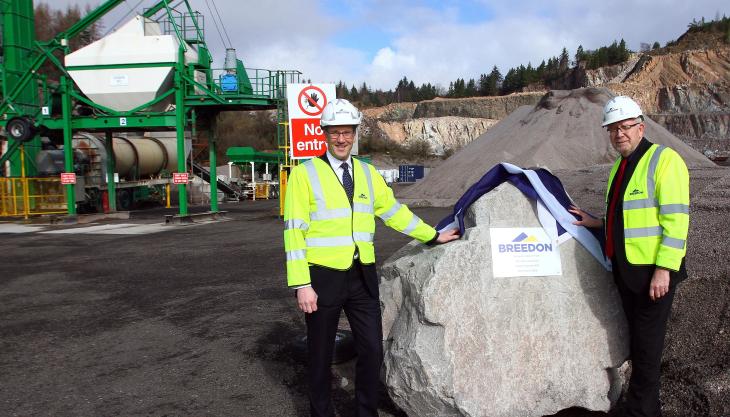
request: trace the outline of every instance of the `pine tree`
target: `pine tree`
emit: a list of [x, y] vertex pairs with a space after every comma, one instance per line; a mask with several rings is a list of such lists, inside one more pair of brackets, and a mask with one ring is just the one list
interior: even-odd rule
[[489, 96], [494, 96], [498, 95], [503, 82], [503, 76], [495, 64], [492, 70], [488, 76], [488, 92], [487, 90]]
[[365, 82], [364, 81], [358, 92], [360, 100], [360, 102], [362, 106], [368, 107], [372, 105], [372, 101], [370, 91]]
[[467, 97], [473, 97], [478, 95], [478, 93], [475, 80], [473, 78], [468, 81], [468, 82], [466, 86], [464, 96]]
[[336, 97], [338, 98], [349, 99], [349, 93], [348, 89], [346, 85], [343, 81], [339, 81], [336, 85]]
[[512, 68], [507, 72], [504, 78], [502, 85], [502, 94], [509, 94], [516, 91], [519, 87], [519, 76], [518, 69]]
[[478, 94], [481, 96], [486, 96], [488, 95], [489, 85], [489, 78], [487, 74], [481, 74], [479, 78], [478, 87]]
[[630, 52], [626, 46], [626, 41], [622, 38], [619, 44], [619, 54], [617, 63], [625, 62], [629, 58], [630, 54]]
[[567, 49], [564, 47], [561, 52], [561, 54], [559, 60], [559, 70], [561, 74], [568, 70], [569, 62], [569, 55]]

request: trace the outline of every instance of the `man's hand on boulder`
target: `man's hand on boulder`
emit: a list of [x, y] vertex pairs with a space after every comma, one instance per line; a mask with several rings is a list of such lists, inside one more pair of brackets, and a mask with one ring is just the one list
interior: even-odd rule
[[459, 229], [457, 228], [458, 229], [453, 229], [442, 232], [440, 232], [438, 237], [436, 241], [439, 244], [443, 244], [454, 240], [459, 239], [460, 235], [459, 234]]
[[572, 222], [575, 225], [582, 226], [590, 228], [599, 228], [604, 225], [602, 219], [598, 219], [592, 216], [588, 213], [581, 209], [573, 205], [571, 205], [568, 211], [573, 214], [579, 216], [580, 219]]

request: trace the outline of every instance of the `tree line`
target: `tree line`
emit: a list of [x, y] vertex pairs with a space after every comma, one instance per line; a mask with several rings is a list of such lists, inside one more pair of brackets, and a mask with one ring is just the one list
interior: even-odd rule
[[[88, 14], [91, 9], [88, 5], [83, 9], [76, 5], [70, 5], [64, 10], [51, 9], [49, 5], [45, 3], [38, 3], [34, 8], [35, 30], [35, 39], [42, 42], [51, 40], [58, 34], [69, 29], [75, 24]], [[72, 51], [87, 45], [95, 41], [101, 37], [103, 27], [101, 23], [97, 21], [69, 40], [69, 46]], [[48, 60], [41, 68], [41, 72], [46, 75], [52, 80], [58, 80], [60, 75], [60, 70]], [[62, 56], [59, 50], [54, 55], [60, 60]]]
[[510, 68], [504, 76], [497, 66], [493, 66], [490, 72], [481, 74], [478, 78], [457, 78], [446, 88], [428, 83], [417, 86], [414, 81], [404, 77], [400, 80], [394, 90], [371, 89], [366, 83], [349, 88], [342, 80], [336, 86], [337, 96], [358, 102], [362, 107], [380, 106], [396, 102], [413, 102], [432, 99], [436, 97], [455, 98], [504, 95], [519, 91], [532, 84], [546, 85], [551, 81], [564, 77], [573, 67], [583, 64], [588, 69], [594, 69], [602, 66], [618, 64], [627, 60], [632, 52], [626, 47], [626, 43], [623, 39], [615, 41], [609, 46], [591, 50], [585, 50], [582, 45], [578, 47], [574, 60], [571, 60], [567, 48], [563, 48], [560, 55], [543, 60], [537, 67], [530, 64]]
[[699, 20], [693, 19], [693, 21], [688, 24], [688, 32], [698, 32], [721, 33], [724, 35], [723, 39], [726, 43], [730, 43], [730, 19], [723, 14], [722, 19], [718, 13], [714, 20], [706, 22], [704, 16]]
[[[353, 85], [350, 89], [342, 80], [337, 85], [337, 96], [358, 102], [362, 107], [381, 106], [396, 102], [413, 102], [441, 97], [453, 98], [504, 95], [525, 90], [528, 86], [544, 87], [549, 86], [551, 82], [565, 77], [578, 66], [590, 70], [626, 62], [633, 52], [627, 46], [625, 40], [622, 39], [590, 51], [579, 45], [571, 60], [570, 52], [564, 47], [558, 56], [551, 57], [535, 66], [530, 63], [511, 68], [503, 75], [496, 65], [491, 71], [471, 79], [459, 78], [450, 82], [447, 88], [429, 83], [418, 86], [412, 81], [403, 76], [394, 90], [371, 89], [365, 82], [357, 88]], [[699, 20], [694, 19], [688, 26], [688, 32], [697, 32], [722, 33], [724, 41], [730, 44], [730, 18], [718, 15], [714, 20], [706, 22], [704, 17]], [[660, 49], [659, 41], [650, 45], [642, 42], [640, 52]]]

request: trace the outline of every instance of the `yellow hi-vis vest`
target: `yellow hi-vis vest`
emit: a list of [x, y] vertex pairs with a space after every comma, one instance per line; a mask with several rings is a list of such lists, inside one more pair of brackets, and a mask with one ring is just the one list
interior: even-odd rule
[[[689, 176], [687, 168], [681, 157], [671, 148], [654, 144], [647, 151], [639, 161], [632, 176], [627, 184], [623, 199], [623, 217], [625, 250], [628, 263], [635, 265], [654, 265], [677, 272], [686, 253], [686, 242], [689, 224]], [[620, 163], [620, 157], [610, 172], [606, 196], [606, 202], [608, 208], [608, 192], [612, 187], [613, 180]]]
[[289, 287], [310, 284], [309, 264], [317, 265], [345, 271], [352, 265], [356, 247], [362, 264], [375, 264], [375, 257], [373, 241], [375, 230], [375, 215], [381, 218], [387, 226], [423, 242], [429, 241], [436, 235], [436, 231], [411, 212], [406, 206], [398, 203], [382, 177], [372, 165], [352, 158], [354, 187], [353, 203], [352, 208], [344, 189], [329, 163], [319, 158], [314, 158], [293, 168], [287, 186], [284, 209], [284, 243], [286, 254], [287, 278]]

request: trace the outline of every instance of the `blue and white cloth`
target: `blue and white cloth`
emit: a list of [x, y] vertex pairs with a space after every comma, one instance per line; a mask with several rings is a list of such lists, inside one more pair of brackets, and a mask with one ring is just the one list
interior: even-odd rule
[[503, 162], [494, 166], [477, 182], [470, 187], [456, 203], [453, 214], [443, 219], [437, 226], [437, 230], [442, 231], [458, 227], [462, 236], [464, 232], [464, 216], [469, 206], [482, 196], [506, 181], [510, 182], [529, 198], [537, 202], [539, 220], [548, 235], [559, 243], [573, 237], [586, 248], [590, 254], [596, 258], [606, 270], [611, 271], [610, 261], [604, 256], [604, 235], [602, 229], [592, 229], [572, 224], [578, 218], [567, 210], [574, 203], [568, 195], [559, 179], [547, 170], [540, 168], [534, 170], [521, 168], [511, 164]]

